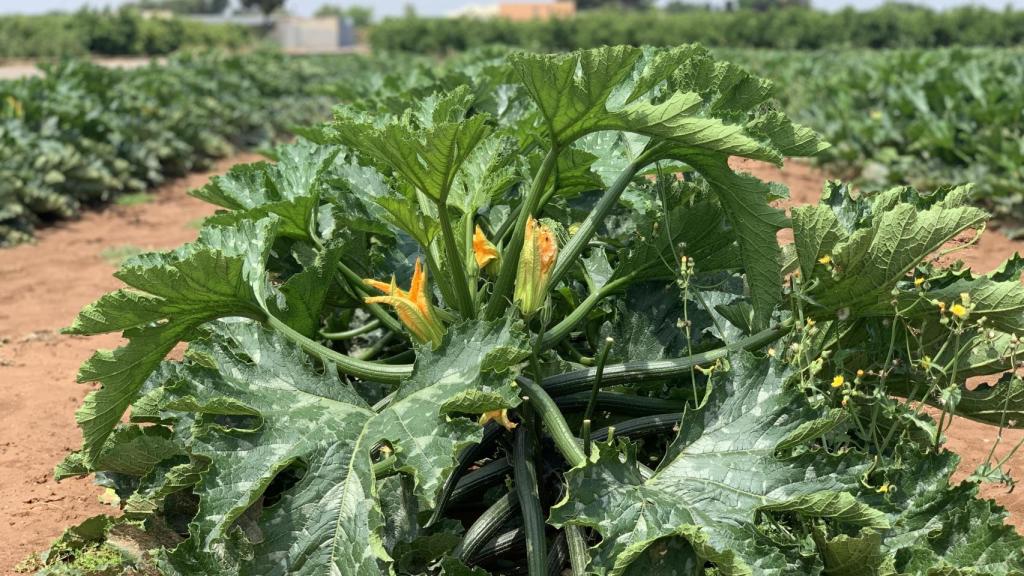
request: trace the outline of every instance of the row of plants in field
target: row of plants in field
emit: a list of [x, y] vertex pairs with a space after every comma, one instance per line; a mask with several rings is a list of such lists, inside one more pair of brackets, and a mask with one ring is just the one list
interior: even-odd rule
[[240, 48], [254, 41], [249, 30], [241, 26], [184, 21], [179, 18], [144, 18], [136, 10], [124, 9], [115, 11], [83, 9], [73, 13], [53, 13], [38, 15], [0, 15], [0, 59], [55, 58], [93, 54], [112, 56], [149, 56], [164, 55], [183, 48]]
[[[788, 191], [729, 168], [732, 155], [771, 162], [818, 154], [829, 146], [814, 131], [793, 123], [771, 104], [772, 85], [694, 45], [665, 50], [613, 47], [552, 56], [528, 54], [457, 61], [439, 73], [422, 68], [354, 80], [377, 88], [335, 109], [334, 121], [302, 132], [306, 139], [275, 149], [274, 161], [238, 166], [193, 194], [223, 209], [204, 223], [198, 239], [175, 250], [132, 257], [116, 275], [127, 285], [85, 308], [67, 332], [82, 335], [124, 331], [125, 346], [97, 353], [81, 368], [80, 381], [100, 383], [77, 413], [84, 446], [58, 466], [57, 477], [92, 474], [119, 496], [123, 519], [96, 519], [68, 533], [46, 560], [71, 562], [121, 529], [142, 527], [162, 537], [152, 559], [165, 574], [545, 575], [1023, 574], [1024, 542], [994, 503], [976, 497], [980, 482], [1012, 483], [1004, 464], [1016, 448], [995, 440], [991, 455], [961, 484], [950, 483], [958, 458], [942, 448], [952, 414], [990, 424], [993, 438], [1024, 423], [1024, 383], [1015, 374], [1024, 322], [1023, 260], [1015, 257], [988, 274], [938, 266], [931, 257], [956, 236], [983, 228], [987, 213], [969, 205], [966, 186], [928, 194], [902, 187], [854, 198], [842, 183], [829, 183], [819, 204], [795, 209], [791, 220], [770, 204]], [[795, 243], [781, 247], [776, 232], [792, 227]], [[181, 341], [189, 344], [182, 360], [164, 359]]]
[[742, 10], [735, 12], [693, 11], [666, 13], [659, 10], [637, 11], [587, 11], [569, 19], [521, 22], [498, 19], [400, 18], [387, 19], [373, 28], [370, 41], [374, 48], [419, 53], [446, 53], [499, 44], [543, 51], [562, 51], [616, 44], [674, 46], [684, 42], [700, 42], [710, 47], [795, 49], [806, 50], [828, 47], [893, 48], [930, 48], [948, 46], [1015, 46], [1024, 42], [1024, 12], [963, 8], [939, 12], [907, 5], [888, 5], [873, 10], [828, 12], [796, 8], [759, 12]]
[[742, 51], [728, 54], [787, 87], [780, 95], [785, 107], [793, 116], [822, 132], [835, 145], [818, 158], [837, 172], [859, 175], [861, 185], [877, 189], [908, 182], [924, 189], [960, 182], [975, 182], [975, 196], [1002, 215], [1022, 218], [1018, 206], [1024, 198], [1024, 53], [1019, 49], [987, 50], [953, 49], [949, 50], [876, 52], [846, 51], [810, 54]]
[[110, 69], [77, 60], [44, 67], [43, 76], [0, 83], [0, 245], [25, 241], [40, 222], [74, 216], [84, 206], [105, 203], [122, 194], [142, 191], [165, 180], [209, 165], [212, 160], [229, 154], [235, 147], [253, 147], [270, 141], [290, 127], [324, 118], [333, 99], [322, 93], [329, 85], [372, 64], [372, 60], [348, 58], [295, 58], [274, 53], [179, 55], [162, 64], [131, 70]]

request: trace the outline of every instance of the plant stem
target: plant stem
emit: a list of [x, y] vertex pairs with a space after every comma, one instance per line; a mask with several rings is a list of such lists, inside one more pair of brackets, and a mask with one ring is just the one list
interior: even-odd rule
[[[595, 376], [588, 403], [583, 417], [585, 422], [590, 422], [593, 417], [593, 413], [596, 405], [605, 366], [610, 349], [614, 341], [611, 337], [606, 338], [598, 357]], [[589, 434], [583, 434], [582, 436], [586, 442]]]
[[[790, 320], [774, 326], [720, 348], [685, 357], [667, 360], [632, 362], [605, 366], [602, 375], [602, 386], [609, 386], [633, 381], [654, 380], [688, 374], [691, 367], [716, 361], [740, 350], [754, 350], [776, 340], [789, 332], [793, 326]], [[544, 380], [543, 389], [553, 396], [559, 396], [589, 390], [597, 374], [597, 368], [587, 368], [558, 375]]]
[[503, 249], [501, 267], [491, 295], [486, 307], [484, 317], [488, 319], [494, 319], [503, 311], [513, 286], [524, 241], [527, 220], [532, 216], [541, 198], [548, 179], [557, 163], [559, 149], [553, 145], [545, 157], [540, 169], [535, 176], [516, 220], [510, 241]]
[[593, 292], [569, 314], [545, 333], [542, 342], [542, 348], [548, 348], [553, 347], [572, 332], [572, 331], [601, 300], [632, 282], [635, 276], [634, 274], [629, 274], [623, 277], [610, 282]]
[[[388, 313], [384, 308], [376, 304], [364, 304], [367, 311], [377, 319], [385, 326], [395, 332], [403, 333], [403, 328], [402, 323]], [[339, 260], [337, 264], [338, 270], [357, 296], [365, 296], [369, 294], [364, 287], [363, 279]]]
[[606, 191], [570, 240], [560, 251], [557, 261], [552, 271], [549, 286], [555, 286], [580, 256], [599, 226], [616, 205], [620, 196], [642, 165], [639, 160], [635, 160], [626, 166], [613, 183]]
[[585, 458], [589, 460], [591, 452], [591, 443], [590, 439], [591, 431], [591, 420], [587, 418], [582, 421], [580, 437], [584, 440], [583, 449]]
[[449, 280], [453, 283], [457, 306], [461, 315], [465, 318], [476, 318], [476, 309], [473, 298], [469, 290], [469, 281], [464, 264], [459, 257], [459, 253], [445, 199], [438, 203], [438, 216], [445, 248], [445, 262], [448, 268]]
[[518, 377], [517, 382], [525, 395], [530, 397], [531, 406], [535, 409], [556, 446], [572, 467], [581, 466], [587, 461], [583, 451], [551, 396], [540, 386], [525, 377]]
[[374, 463], [372, 468], [375, 478], [381, 478], [391, 474], [395, 470], [397, 463], [397, 457], [393, 454], [379, 461]]
[[585, 570], [590, 561], [587, 543], [581, 527], [573, 525], [567, 525], [564, 529], [569, 553], [570, 565], [574, 576], [585, 576]]
[[[686, 401], [611, 392], [599, 392], [596, 399], [596, 407], [601, 410], [624, 416], [637, 416], [682, 411], [686, 405]], [[584, 408], [588, 405], [590, 398], [589, 391], [555, 397], [556, 403], [563, 412], [577, 411]]]
[[371, 360], [377, 356], [394, 338], [397, 333], [389, 331], [385, 334], [369, 347], [359, 353], [361, 354], [354, 356], [360, 360]]
[[367, 380], [390, 384], [397, 384], [412, 374], [413, 365], [409, 364], [399, 365], [388, 365], [356, 359], [326, 347], [308, 338], [295, 330], [279, 319], [267, 312], [264, 322], [283, 336], [299, 346], [308, 353], [335, 364], [338, 370], [346, 374]]
[[347, 340], [372, 331], [380, 327], [381, 323], [380, 319], [375, 319], [358, 327], [340, 332], [321, 332], [320, 336], [328, 340], [337, 341]]
[[531, 432], [525, 425], [516, 431], [513, 458], [514, 483], [523, 517], [527, 548], [527, 564], [529, 576], [547, 576], [547, 551], [545, 539], [545, 521], [539, 495]]

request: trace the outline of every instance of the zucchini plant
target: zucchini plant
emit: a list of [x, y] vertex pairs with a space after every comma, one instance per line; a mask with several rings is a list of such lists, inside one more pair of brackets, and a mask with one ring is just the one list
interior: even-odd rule
[[[205, 222], [197, 240], [173, 251], [135, 256], [116, 275], [127, 285], [84, 309], [67, 332], [82, 335], [124, 331], [124, 347], [96, 353], [83, 367], [79, 379], [100, 384], [76, 414], [85, 442], [57, 468], [58, 477], [92, 474], [120, 495], [125, 521], [172, 528], [180, 536], [157, 553], [167, 574], [339, 574], [344, 575], [625, 574], [1021, 574], [1023, 541], [995, 503], [976, 497], [979, 482], [1011, 482], [1004, 465], [1015, 446], [1000, 446], [965, 483], [950, 482], [958, 458], [942, 448], [944, 431], [954, 416], [991, 423], [993, 434], [1024, 424], [1024, 385], [1013, 372], [1024, 320], [1019, 258], [986, 275], [935, 262], [950, 241], [984, 226], [986, 213], [967, 204], [967, 187], [923, 194], [905, 187], [858, 198], [831, 182], [818, 205], [795, 208], [791, 219], [772, 203], [788, 191], [732, 169], [733, 156], [769, 162], [816, 154], [827, 146], [813, 131], [793, 123], [772, 104], [773, 85], [692, 45], [663, 50], [611, 47], [559, 55], [518, 54], [464, 61], [433, 75], [391, 79], [375, 94], [336, 108], [332, 122], [302, 131], [307, 139], [275, 149], [274, 162], [238, 166], [193, 194], [223, 209]], [[788, 227], [796, 242], [782, 246], [776, 235]], [[991, 376], [988, 384], [967, 388], [968, 377]], [[184, 358], [166, 359], [184, 341]]]

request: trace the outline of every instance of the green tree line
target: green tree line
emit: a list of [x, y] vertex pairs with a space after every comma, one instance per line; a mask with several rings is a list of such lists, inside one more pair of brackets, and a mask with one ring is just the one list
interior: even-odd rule
[[391, 18], [379, 23], [371, 32], [371, 44], [377, 49], [431, 53], [443, 53], [496, 44], [539, 50], [558, 51], [617, 44], [669, 46], [696, 41], [710, 47], [743, 47], [811, 50], [828, 47], [897, 48], [964, 46], [1014, 46], [1024, 42], [1024, 11], [997, 11], [968, 7], [940, 12], [903, 5], [888, 5], [871, 11], [846, 10], [830, 13], [795, 7], [768, 11], [740, 10], [734, 12], [690, 11], [675, 13], [653, 10], [621, 11], [588, 11], [573, 18], [526, 22], [491, 19]]
[[53, 13], [41, 15], [14, 15], [0, 17], [0, 59], [27, 58], [53, 58], [89, 54], [126, 56], [163, 55], [184, 47], [213, 47], [236, 48], [253, 41], [249, 31], [236, 25], [199, 23], [172, 18], [146, 18], [134, 9], [116, 10], [81, 10], [74, 13]]

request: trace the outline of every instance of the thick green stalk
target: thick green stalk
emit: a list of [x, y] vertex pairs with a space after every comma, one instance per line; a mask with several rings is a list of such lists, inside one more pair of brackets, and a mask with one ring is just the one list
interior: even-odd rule
[[547, 552], [545, 538], [545, 520], [539, 496], [536, 469], [531, 431], [522, 426], [516, 433], [513, 458], [514, 483], [523, 517], [527, 548], [528, 576], [547, 576]]
[[[601, 387], [602, 378], [607, 359], [610, 349], [614, 342], [612, 338], [608, 336], [603, 344], [598, 357], [595, 376], [588, 402], [583, 417], [585, 422], [591, 422], [594, 410], [597, 403], [599, 391]], [[585, 441], [590, 434], [581, 434]]]
[[542, 197], [545, 186], [557, 162], [558, 156], [558, 147], [552, 147], [545, 157], [540, 169], [535, 176], [527, 195], [524, 199], [513, 230], [511, 239], [502, 251], [502, 258], [501, 267], [491, 295], [485, 310], [485, 319], [495, 319], [504, 310], [513, 287], [517, 271], [520, 254], [524, 243], [525, 231], [527, 221], [533, 214]]
[[443, 201], [438, 204], [438, 214], [445, 250], [445, 262], [447, 266], [450, 280], [453, 285], [456, 298], [456, 305], [461, 315], [465, 318], [475, 318], [477, 312], [472, 295], [469, 290], [469, 281], [465, 266], [460, 258], [446, 203]]
[[599, 289], [593, 292], [570, 313], [557, 324], [545, 332], [542, 342], [542, 348], [546, 349], [555, 346], [575, 328], [599, 302], [609, 295], [626, 286], [633, 281], [634, 276], [631, 274], [610, 282]]
[[571, 569], [572, 568], [573, 576], [585, 576], [586, 572], [586, 567], [589, 563], [589, 552], [587, 543], [583, 533], [583, 528], [575, 525], [568, 525], [563, 529], [566, 536]]
[[[611, 392], [599, 392], [596, 399], [597, 409], [624, 416], [638, 416], [681, 411], [685, 406], [685, 401]], [[589, 391], [555, 397], [555, 402], [564, 413], [585, 409], [591, 399]]]
[[346, 374], [367, 380], [391, 384], [397, 384], [412, 374], [413, 365], [409, 364], [401, 365], [390, 365], [356, 359], [321, 345], [298, 332], [273, 315], [267, 314], [264, 320], [269, 326], [300, 347], [308, 353], [334, 363], [340, 371]]
[[372, 468], [375, 478], [381, 478], [390, 475], [395, 471], [397, 464], [397, 457], [393, 454], [379, 461], [374, 463]]
[[552, 438], [556, 446], [571, 466], [575, 467], [584, 465], [586, 459], [582, 449], [554, 401], [545, 389], [525, 377], [518, 377], [517, 382], [526, 397], [530, 397], [530, 403], [542, 420], [548, 433]]
[[642, 166], [641, 160], [636, 160], [626, 166], [613, 183], [605, 192], [593, 209], [567, 244], [560, 249], [558, 259], [551, 273], [550, 285], [555, 286], [559, 281], [577, 261], [580, 256], [599, 226], [616, 205], [622, 193]]
[[[402, 333], [404, 329], [400, 321], [391, 315], [383, 308], [376, 304], [364, 304], [367, 311], [388, 328], [396, 332]], [[368, 293], [361, 277], [343, 263], [339, 261], [336, 266], [338, 270], [356, 294], [358, 296], [366, 296]]]
[[[688, 374], [691, 368], [703, 364], [707, 364], [726, 357], [733, 352], [758, 349], [780, 338], [792, 329], [792, 322], [788, 321], [781, 324], [736, 341], [724, 347], [685, 357], [666, 360], [630, 362], [605, 366], [602, 377], [602, 385], [607, 386], [649, 380], [658, 380]], [[560, 396], [589, 390], [597, 375], [597, 368], [587, 368], [551, 377], [544, 380], [543, 389], [553, 396]]]
[[375, 319], [358, 327], [340, 332], [320, 332], [321, 337], [329, 340], [338, 341], [347, 340], [372, 331], [380, 327], [381, 323], [380, 319]]

